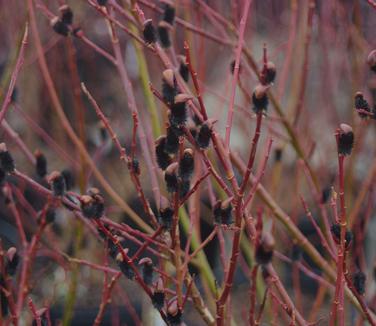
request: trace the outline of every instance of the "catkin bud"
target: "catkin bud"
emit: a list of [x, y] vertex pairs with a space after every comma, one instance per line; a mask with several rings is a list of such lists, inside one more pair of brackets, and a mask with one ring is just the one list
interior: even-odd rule
[[169, 154], [175, 154], [178, 152], [179, 148], [179, 132], [175, 126], [172, 125], [168, 127], [166, 131], [166, 136], [165, 151]]
[[186, 63], [186, 57], [182, 55], [180, 55], [179, 57], [178, 55], [179, 67], [179, 73], [185, 82], [188, 82], [189, 80], [189, 69], [187, 64]]
[[[341, 232], [341, 226], [338, 224], [333, 224], [331, 227], [331, 231], [334, 241], [338, 244], [340, 244]], [[345, 248], [347, 249], [349, 248], [353, 238], [353, 235], [351, 231], [350, 230], [346, 230], [345, 237]]]
[[63, 176], [60, 172], [56, 171], [53, 171], [48, 177], [48, 182], [50, 185], [53, 192], [54, 196], [58, 197], [59, 196], [63, 196], [64, 194], [66, 189], [65, 180]]
[[170, 122], [175, 125], [181, 125], [185, 123], [187, 118], [187, 110], [186, 105], [187, 101], [191, 99], [192, 97], [186, 94], [179, 94], [174, 98], [174, 102], [173, 102], [170, 107], [171, 113], [170, 118]]
[[51, 19], [50, 23], [53, 29], [56, 33], [66, 37], [67, 36], [69, 35], [69, 29], [68, 25], [63, 22], [63, 21], [59, 19], [61, 18], [55, 17], [52, 19]]
[[12, 247], [8, 249], [6, 255], [6, 264], [5, 269], [7, 274], [11, 276], [15, 275], [18, 265], [19, 265], [20, 257], [17, 252], [17, 249], [14, 247]]
[[82, 212], [85, 217], [91, 219], [98, 219], [102, 217], [104, 213], [104, 200], [99, 191], [97, 188], [90, 188], [87, 195], [83, 195], [80, 199], [81, 207]]
[[376, 50], [372, 50], [368, 56], [367, 61], [368, 64], [371, 70], [376, 73]]
[[213, 208], [214, 219], [216, 224], [230, 225], [232, 222], [232, 210], [233, 208], [231, 203], [233, 199], [233, 197], [231, 197], [223, 201], [220, 201], [222, 200], [217, 201]]
[[253, 110], [256, 114], [260, 113], [265, 112], [267, 111], [268, 103], [268, 97], [266, 91], [267, 91], [267, 87], [261, 84], [255, 87], [252, 97], [253, 106]]
[[169, 323], [169, 325], [176, 326], [181, 325], [182, 321], [182, 312], [178, 305], [177, 300], [175, 297], [169, 304], [167, 311], [167, 319]]
[[270, 233], [264, 233], [262, 236], [258, 245], [255, 252], [255, 258], [257, 263], [261, 265], [267, 265], [272, 259], [274, 250], [275, 242], [274, 238], [273, 237]]
[[365, 289], [366, 275], [361, 271], [357, 271], [359, 272], [354, 273], [353, 277], [352, 275], [353, 284], [357, 292], [361, 295], [362, 295], [365, 293]]
[[47, 160], [43, 153], [38, 150], [34, 153], [36, 160], [36, 173], [40, 178], [44, 178], [47, 174]]
[[[121, 252], [119, 252], [116, 256], [116, 262], [118, 265], [121, 271], [128, 279], [132, 280], [134, 277], [134, 272], [133, 270], [127, 262], [125, 261]], [[128, 249], [126, 248], [127, 249], [123, 249], [126, 255], [128, 253]]]
[[162, 92], [163, 98], [166, 103], [170, 105], [174, 103], [175, 97], [178, 93], [178, 89], [177, 82], [172, 69], [166, 69], [162, 74]]
[[163, 20], [171, 25], [173, 25], [175, 17], [175, 8], [172, 3], [173, 2], [167, 1], [165, 0], [164, 6], [163, 19]]
[[129, 160], [128, 165], [133, 174], [134, 174], [139, 176], [141, 172], [140, 169], [140, 167], [139, 162], [137, 158], [133, 158]]
[[201, 125], [201, 126], [196, 137], [196, 139], [198, 146], [202, 149], [206, 149], [209, 145], [212, 133], [212, 123], [208, 120]]
[[61, 20], [64, 24], [71, 25], [73, 22], [73, 12], [71, 8], [67, 5], [62, 5], [59, 9], [59, 10], [61, 14]]
[[325, 187], [322, 191], [321, 198], [321, 202], [322, 204], [326, 204], [328, 201], [330, 197], [331, 193], [331, 188], [332, 187], [329, 186]]
[[184, 179], [179, 179], [179, 199], [181, 199], [185, 197], [188, 193], [190, 190], [190, 180]]
[[163, 48], [168, 48], [171, 46], [170, 31], [172, 28], [172, 27], [168, 22], [162, 21], [158, 23], [158, 34], [160, 42]]
[[179, 185], [177, 173], [178, 167], [178, 163], [176, 162], [171, 164], [167, 167], [164, 177], [166, 184], [167, 190], [169, 193], [173, 193], [178, 191], [178, 187]]
[[15, 168], [15, 166], [14, 161], [5, 144], [6, 143], [0, 143], [0, 162], [2, 170], [6, 173], [10, 173], [14, 172]]
[[160, 136], [156, 141], [155, 150], [157, 162], [159, 167], [163, 170], [164, 170], [169, 166], [171, 162], [171, 158], [169, 154], [166, 151], [166, 136]]
[[148, 257], [144, 257], [139, 261], [139, 265], [143, 266], [142, 267], [142, 269], [143, 281], [146, 283], [144, 284], [150, 285], [152, 284], [153, 272], [153, 264], [152, 260]]
[[143, 33], [143, 37], [146, 43], [151, 44], [156, 42], [156, 34], [155, 29], [153, 25], [152, 19], [147, 19], [149, 20], [145, 20], [144, 24]]
[[280, 162], [282, 159], [283, 152], [282, 148], [276, 148], [274, 154], [274, 158], [275, 162]]
[[165, 291], [163, 282], [162, 278], [159, 278], [157, 281], [151, 298], [153, 306], [157, 309], [160, 310], [164, 307], [165, 297]]
[[267, 61], [266, 68], [264, 74], [265, 82], [268, 84], [270, 84], [274, 82], [276, 75], [276, 68], [273, 62], [269, 61], [268, 63]]
[[174, 212], [170, 205], [169, 201], [164, 197], [161, 197], [161, 201], [160, 208], [158, 216], [158, 219], [161, 226], [165, 229], [170, 230], [172, 225], [173, 216]]
[[365, 113], [360, 111], [363, 111], [370, 112], [370, 108], [368, 103], [361, 92], [357, 92], [354, 99], [355, 108], [358, 112], [359, 116], [362, 118], [368, 118], [368, 115]]
[[3, 169], [0, 168], [0, 186], [1, 186], [5, 179], [6, 175], [6, 174]]
[[183, 154], [179, 162], [179, 176], [181, 179], [188, 180], [191, 178], [194, 170], [194, 161], [193, 150], [188, 148], [184, 150]]
[[61, 171], [61, 173], [63, 176], [65, 181], [66, 189], [67, 190], [69, 190], [73, 188], [75, 183], [75, 179], [73, 174], [71, 170], [67, 169], [65, 169]]
[[354, 144], [354, 135], [352, 129], [349, 125], [345, 124], [341, 124], [338, 130], [338, 153], [342, 155], [350, 155]]

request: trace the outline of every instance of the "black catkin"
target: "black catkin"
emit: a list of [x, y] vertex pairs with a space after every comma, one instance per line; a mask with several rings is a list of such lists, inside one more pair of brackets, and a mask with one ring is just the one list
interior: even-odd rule
[[70, 169], [64, 169], [61, 173], [63, 176], [65, 181], [66, 189], [66, 190], [70, 190], [74, 187], [75, 181], [74, 175]]
[[171, 158], [169, 154], [167, 153], [165, 149], [166, 145], [166, 136], [160, 136], [156, 141], [155, 152], [158, 165], [162, 170], [164, 170], [169, 166], [171, 162]]
[[326, 204], [328, 201], [330, 197], [331, 193], [331, 188], [332, 187], [328, 186], [326, 187], [322, 190], [321, 197], [321, 202], [322, 204]]
[[196, 140], [198, 145], [201, 149], [205, 149], [209, 146], [212, 133], [212, 128], [208, 123], [207, 121], [202, 124], [196, 137]]
[[140, 264], [142, 267], [142, 271], [143, 281], [146, 283], [144, 284], [150, 285], [152, 284], [153, 274], [153, 264], [152, 260], [148, 257], [144, 257], [146, 258], [142, 258], [139, 262], [139, 266]]
[[[331, 228], [331, 232], [334, 240], [338, 245], [340, 243], [341, 233], [341, 227], [340, 225], [336, 223], [337, 224], [332, 224]], [[353, 237], [353, 235], [351, 231], [350, 230], [346, 230], [345, 235], [345, 248], [348, 249], [352, 241]]]
[[177, 173], [178, 167], [178, 163], [176, 162], [171, 164], [170, 164], [167, 168], [164, 175], [164, 179], [166, 184], [167, 191], [170, 193], [173, 193], [178, 191], [179, 180], [178, 179]]
[[164, 21], [161, 21], [158, 25], [158, 34], [161, 45], [164, 48], [168, 48], [171, 46], [170, 31], [170, 30], [172, 26], [168, 23]]
[[178, 57], [179, 61], [179, 73], [185, 82], [188, 82], [189, 80], [189, 69], [187, 64], [186, 63], [186, 57], [184, 56], [180, 56]]
[[173, 104], [175, 99], [175, 97], [178, 93], [178, 89], [177, 82], [172, 69], [167, 69], [163, 72], [162, 81], [162, 93], [164, 101], [169, 105]]
[[276, 150], [275, 148], [274, 154], [274, 158], [275, 162], [280, 162], [282, 160], [283, 150], [281, 148], [277, 148]]
[[255, 253], [255, 259], [258, 264], [263, 265], [267, 265], [272, 259], [274, 251], [275, 241], [273, 237], [270, 233], [266, 233], [264, 234], [263, 234], [257, 247]]
[[64, 176], [59, 172], [57, 171], [53, 171], [48, 178], [48, 181], [52, 189], [54, 196], [58, 197], [64, 195], [66, 190], [66, 186]]
[[253, 110], [256, 114], [260, 113], [265, 112], [267, 111], [268, 103], [268, 98], [266, 92], [266, 87], [262, 85], [257, 85], [252, 95]]
[[64, 24], [71, 25], [73, 22], [73, 12], [71, 8], [67, 5], [64, 5], [60, 7], [59, 10], [61, 14], [61, 20]]
[[233, 198], [231, 197], [223, 201], [219, 200], [214, 204], [213, 210], [214, 220], [216, 224], [230, 225], [232, 222], [232, 212], [233, 208], [231, 202]]
[[158, 218], [160, 224], [164, 229], [169, 230], [171, 229], [173, 216], [174, 212], [172, 208], [170, 207], [168, 202], [167, 202], [162, 206], [161, 204], [161, 207], [159, 211]]
[[273, 83], [275, 81], [276, 75], [276, 68], [274, 64], [275, 63], [268, 61], [270, 62], [267, 62], [265, 71], [264, 72], [264, 78], [266, 83], [269, 84]]
[[5, 171], [4, 170], [0, 168], [0, 186], [1, 186], [5, 179], [6, 175]]
[[91, 219], [97, 219], [101, 218], [104, 214], [105, 207], [104, 204], [104, 200], [98, 189], [94, 188], [90, 188], [87, 195], [83, 195], [80, 199], [82, 212], [85, 217]]
[[182, 321], [182, 312], [180, 308], [178, 307], [176, 298], [172, 300], [174, 300], [173, 302], [169, 304], [167, 311], [167, 319], [169, 323], [169, 325], [176, 326], [181, 325]]
[[190, 190], [190, 186], [191, 184], [189, 179], [183, 180], [185, 179], [180, 179], [179, 182], [179, 199], [182, 199], [188, 194]]
[[[131, 280], [134, 278], [134, 272], [130, 265], [125, 261], [124, 261], [122, 253], [119, 252], [116, 257], [116, 262], [118, 265], [121, 271], [124, 275], [126, 277]], [[127, 252], [127, 250], [123, 250], [126, 252]]]
[[352, 275], [353, 284], [356, 290], [359, 294], [363, 295], [365, 294], [365, 290], [366, 276], [363, 272], [359, 271], [355, 273], [354, 273], [353, 277]]
[[[354, 99], [355, 108], [357, 111], [361, 110], [362, 111], [369, 112], [371, 111], [368, 103], [361, 92], [357, 92]], [[369, 117], [368, 116], [366, 113], [362, 112], [358, 112], [359, 115], [359, 116], [364, 119]]]
[[175, 24], [174, 23], [175, 15], [175, 8], [171, 5], [167, 3], [164, 4], [163, 20], [164, 21], [171, 25]]
[[53, 29], [56, 33], [66, 37], [69, 35], [69, 28], [67, 24], [66, 24], [61, 20], [57, 17], [54, 17], [51, 21], [50, 23]]
[[166, 136], [165, 151], [169, 154], [175, 154], [178, 152], [179, 148], [179, 137], [178, 133], [177, 128], [172, 125], [168, 127], [166, 131]]
[[153, 23], [151, 19], [149, 19], [144, 22], [143, 35], [143, 37], [145, 41], [147, 44], [151, 44], [156, 42], [156, 34], [155, 29], [153, 25]]
[[151, 298], [153, 306], [157, 309], [160, 310], [164, 307], [165, 297], [165, 293], [163, 281], [161, 278], [159, 278], [156, 283], [154, 288], [153, 293]]
[[187, 110], [186, 105], [187, 101], [192, 98], [189, 95], [185, 94], [179, 94], [174, 98], [174, 102], [171, 104], [170, 109], [170, 123], [177, 126], [184, 125], [187, 119]]
[[338, 130], [338, 143], [337, 145], [338, 149], [338, 153], [342, 155], [349, 155], [351, 154], [354, 143], [354, 135], [352, 129], [349, 125], [345, 124], [341, 124]]
[[371, 70], [372, 71], [376, 73], [376, 50], [372, 50], [368, 56], [367, 58], [367, 62]]
[[5, 270], [8, 275], [13, 276], [15, 275], [16, 271], [20, 261], [20, 257], [17, 252], [17, 249], [14, 247], [12, 247], [7, 250], [6, 257], [7, 258], [6, 261]]
[[1, 143], [0, 146], [0, 159], [1, 169], [6, 173], [10, 173], [14, 172], [15, 168], [15, 166], [14, 161], [5, 144], [6, 143]]
[[181, 158], [179, 162], [179, 177], [184, 180], [189, 180], [192, 176], [194, 169], [194, 161], [193, 150], [191, 149], [185, 149]]
[[36, 173], [40, 178], [44, 178], [47, 174], [47, 160], [44, 154], [39, 151], [36, 151], [35, 155], [36, 161]]

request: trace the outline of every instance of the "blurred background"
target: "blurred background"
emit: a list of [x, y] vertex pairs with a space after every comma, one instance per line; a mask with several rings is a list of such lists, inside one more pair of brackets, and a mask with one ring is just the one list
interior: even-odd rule
[[[367, 276], [367, 297], [370, 301], [375, 295], [375, 284], [372, 277], [376, 251], [375, 180], [375, 121], [360, 119], [354, 108], [354, 93], [361, 91], [372, 107], [376, 101], [376, 77], [367, 64], [367, 56], [376, 46], [376, 9], [367, 1], [252, 0], [246, 24], [244, 45], [261, 70], [264, 45], [269, 59], [274, 62], [277, 72], [273, 92], [285, 115], [292, 124], [323, 191], [337, 186], [337, 159], [334, 133], [340, 123], [351, 124], [355, 134], [355, 149], [346, 163], [346, 197], [348, 210], [351, 214], [364, 181], [368, 180], [370, 185], [356, 212], [354, 227], [365, 238], [355, 239], [354, 253], [349, 256], [350, 269], [363, 270]], [[35, 11], [38, 32], [52, 78], [65, 113], [99, 169], [116, 192], [141, 216], [146, 219], [128, 172], [110, 138], [80, 88], [80, 82], [84, 82], [110, 121], [121, 143], [130, 148], [132, 140], [133, 119], [117, 68], [79, 37], [58, 35], [51, 26], [50, 20], [59, 14], [59, 7], [66, 3], [73, 10], [73, 28], [79, 27], [89, 41], [114, 56], [108, 23], [96, 6], [96, 1], [34, 0], [32, 4]], [[101, 244], [65, 209], [59, 209], [54, 223], [50, 226], [38, 252], [31, 278], [31, 295], [37, 306], [50, 305], [52, 320], [74, 325], [92, 325], [101, 299], [103, 274], [86, 266], [70, 264], [63, 254], [102, 264], [106, 257]], [[172, 33], [172, 50], [166, 52], [173, 58], [184, 54], [184, 41], [188, 42], [206, 107], [211, 118], [218, 119], [216, 130], [224, 137], [232, 80], [230, 65], [235, 58], [237, 38], [233, 31], [238, 29], [243, 12], [244, 0], [175, 0], [176, 15], [183, 23], [176, 22]], [[35, 38], [31, 26], [23, 65], [16, 84], [16, 90], [5, 121], [24, 143], [30, 152], [41, 151], [47, 158], [48, 172], [64, 170], [71, 182], [71, 190], [83, 194], [91, 186], [101, 188], [74, 144], [69, 139], [54, 108], [40, 69]], [[272, 152], [262, 184], [318, 249], [322, 250], [320, 241], [301, 204], [299, 194], [304, 197], [315, 219], [319, 219], [320, 209], [304, 168], [289, 141], [289, 136], [273, 106], [269, 106], [258, 151], [256, 170], [260, 168], [268, 139], [273, 138]], [[163, 65], [155, 53], [135, 40], [123, 30], [116, 28], [126, 69], [131, 81], [148, 146], [153, 154], [154, 140], [163, 132], [167, 119], [166, 107], [149, 91], [149, 82], [160, 92]], [[0, 100], [4, 99], [28, 17], [28, 1], [0, 1]], [[239, 80], [244, 93], [238, 86], [230, 147], [246, 161], [255, 125], [255, 119], [249, 97], [258, 82], [247, 57], [241, 55]], [[114, 291], [112, 300], [106, 312], [102, 325], [133, 325], [144, 319], [145, 324], [158, 324], [140, 288], [135, 284], [123, 278]], [[303, 273], [296, 272], [291, 264], [276, 256], [274, 261], [281, 278], [304, 315], [308, 315], [317, 294], [317, 284]], [[273, 214], [256, 198], [252, 206], [263, 210], [265, 227], [273, 231], [279, 252], [284, 255], [300, 262], [320, 274], [308, 257], [302, 256], [280, 224], [274, 223]], [[237, 272], [232, 305], [235, 324], [241, 324], [247, 309], [242, 303], [249, 290], [247, 255], [243, 252]], [[0, 235], [3, 248], [21, 247], [14, 219], [5, 202], [4, 195], [0, 192]], [[195, 203], [200, 215], [200, 232], [203, 240], [213, 229], [213, 219], [205, 182]], [[17, 168], [40, 182], [31, 163], [2, 125], [0, 140], [6, 143], [15, 159]], [[142, 27], [130, 10], [131, 0], [110, 0], [106, 8], [113, 8], [114, 2], [127, 13], [128, 18], [113, 9], [109, 9], [116, 19], [142, 38]], [[216, 238], [204, 249], [217, 280], [223, 281], [223, 269], [220, 263], [219, 244]], [[156, 25], [161, 19], [163, 3], [156, 0], [134, 1]], [[140, 159], [142, 185], [155, 210], [149, 174], [140, 145], [137, 141], [136, 156]], [[105, 194], [107, 214], [112, 219], [132, 224], [127, 215]], [[17, 202], [29, 239], [36, 228], [36, 222], [21, 203]], [[22, 189], [27, 200], [37, 211], [42, 207], [41, 198], [28, 187]], [[204, 324], [189, 303], [183, 317], [187, 325]], [[316, 314], [317, 319], [328, 314], [328, 306], [322, 305]], [[323, 208], [333, 223], [331, 208], [328, 201]], [[158, 179], [164, 194], [162, 172], [158, 171]], [[231, 249], [231, 238], [225, 236], [225, 246]], [[72, 316], [65, 316], [68, 306], [72, 304]], [[24, 322], [29, 325], [30, 315], [25, 311]], [[138, 247], [129, 242], [130, 251]], [[18, 184], [10, 176], [8, 182]], [[354, 320], [349, 318], [348, 325], [353, 325]]]

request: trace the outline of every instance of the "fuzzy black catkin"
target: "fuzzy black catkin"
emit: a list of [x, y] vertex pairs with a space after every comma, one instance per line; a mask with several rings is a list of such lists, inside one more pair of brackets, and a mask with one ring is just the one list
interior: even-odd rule
[[63, 176], [65, 181], [66, 189], [67, 190], [69, 190], [73, 188], [75, 183], [75, 179], [73, 174], [71, 170], [67, 169], [64, 169], [61, 173]]
[[35, 156], [36, 158], [36, 173], [40, 178], [44, 178], [46, 176], [47, 172], [47, 160], [44, 154], [40, 152], [37, 152]]
[[175, 17], [175, 8], [171, 5], [166, 3], [164, 6], [163, 19], [163, 20], [171, 25], [173, 25]]
[[160, 43], [163, 48], [168, 48], [171, 46], [170, 31], [169, 24], [165, 22], [160, 22], [158, 26], [158, 34]]
[[65, 5], [64, 5], [59, 8], [59, 9], [61, 13], [61, 20], [64, 24], [71, 25], [73, 22], [73, 12], [69, 6]]
[[349, 155], [351, 154], [354, 143], [354, 135], [352, 129], [349, 125], [345, 124], [341, 124], [339, 129], [338, 138], [338, 153], [342, 155]]
[[[331, 231], [333, 238], [338, 245], [340, 243], [341, 231], [341, 226], [338, 224], [332, 224], [331, 229]], [[348, 248], [352, 242], [353, 236], [352, 232], [350, 230], [346, 230], [345, 237], [345, 248]]]
[[188, 82], [189, 80], [189, 69], [187, 65], [182, 61], [180, 63], [179, 69], [179, 73], [185, 82]]
[[362, 295], [365, 293], [365, 288], [366, 276], [363, 272], [359, 271], [352, 276], [354, 286], [358, 293]]
[[200, 128], [198, 133], [196, 137], [196, 140], [198, 145], [201, 149], [205, 149], [209, 146], [211, 137], [212, 131], [210, 127], [207, 123], [204, 123]]
[[178, 179], [176, 174], [175, 173], [171, 173], [171, 174], [166, 172], [165, 175], [164, 180], [165, 178], [166, 187], [168, 192], [171, 193], [177, 192], [178, 188]]
[[194, 169], [194, 160], [193, 151], [190, 149], [186, 149], [183, 154], [179, 162], [179, 175], [181, 179], [185, 180], [189, 180], [192, 176]]
[[152, 295], [151, 299], [152, 301], [153, 306], [158, 310], [160, 310], [163, 308], [165, 299], [165, 293], [161, 291], [155, 291]]
[[151, 44], [156, 42], [156, 32], [151, 19], [145, 20], [143, 32], [143, 37], [146, 43]]
[[252, 95], [253, 111], [257, 114], [259, 113], [266, 112], [268, 107], [268, 98], [266, 93], [262, 88], [262, 86], [258, 86], [255, 90]]
[[170, 207], [166, 207], [168, 208], [160, 209], [159, 214], [159, 222], [164, 229], [170, 230], [172, 225], [172, 220], [174, 212], [172, 208]]
[[[364, 97], [362, 93], [358, 92], [355, 96], [354, 101], [356, 111], [357, 110], [362, 110], [368, 112], [370, 112], [371, 111], [369, 105], [367, 101]], [[367, 118], [368, 116], [367, 114], [362, 112], [358, 112], [359, 116], [362, 118]]]
[[163, 170], [164, 170], [169, 166], [171, 162], [171, 158], [165, 149], [166, 143], [166, 136], [162, 136], [157, 139], [155, 149], [157, 162], [159, 167]]
[[166, 131], [166, 136], [165, 151], [169, 154], [175, 154], [178, 152], [179, 148], [179, 136], [177, 130], [176, 131], [177, 128], [173, 126], [169, 126]]
[[179, 125], [184, 124], [187, 118], [186, 102], [181, 102], [179, 103], [175, 103], [171, 105], [171, 114], [170, 119], [171, 123], [175, 125]]
[[51, 186], [54, 196], [58, 197], [64, 195], [66, 190], [66, 186], [64, 177], [60, 172], [56, 172], [56, 171], [52, 173], [51, 174], [49, 178], [49, 182]]
[[51, 20], [51, 25], [53, 29], [56, 33], [66, 37], [69, 35], [69, 28], [67, 24], [66, 24], [57, 17], [56, 17]]
[[0, 147], [0, 161], [1, 169], [6, 173], [10, 173], [14, 172], [15, 168], [15, 164], [13, 158], [7, 149], [5, 144], [1, 142]]

